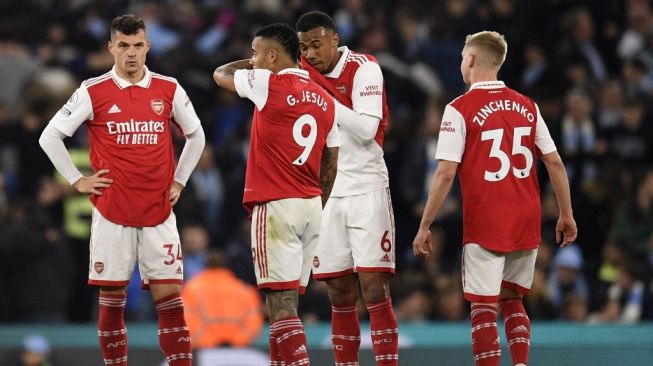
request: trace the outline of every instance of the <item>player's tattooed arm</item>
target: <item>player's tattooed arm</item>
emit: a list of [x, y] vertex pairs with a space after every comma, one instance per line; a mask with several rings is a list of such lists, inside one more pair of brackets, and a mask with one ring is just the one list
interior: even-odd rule
[[320, 184], [322, 192], [322, 206], [324, 207], [331, 193], [337, 171], [337, 166], [339, 147], [325, 147], [321, 160], [320, 175]]
[[295, 290], [274, 291], [270, 290], [266, 292], [266, 297], [270, 312], [270, 317], [272, 321], [290, 317], [297, 317], [298, 297], [298, 291]]
[[217, 67], [213, 74], [213, 78], [217, 84], [219, 86], [228, 90], [232, 91], [236, 91], [234, 81], [234, 75], [237, 70], [242, 69], [253, 69], [249, 59], [245, 59], [236, 61]]

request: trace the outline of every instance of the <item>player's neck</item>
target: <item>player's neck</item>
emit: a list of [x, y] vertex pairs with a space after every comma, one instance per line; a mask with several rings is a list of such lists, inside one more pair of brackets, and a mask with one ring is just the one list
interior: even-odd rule
[[284, 62], [279, 64], [274, 66], [276, 66], [273, 71], [272, 69], [271, 71], [276, 74], [281, 71], [286, 69], [293, 68], [299, 68], [298, 64], [295, 62]]
[[323, 74], [327, 74], [331, 73], [338, 63], [340, 59], [342, 56], [342, 52], [339, 51], [337, 54], [338, 57], [335, 57], [332, 61], [328, 68], [327, 68]]
[[132, 84], [135, 84], [139, 82], [144, 78], [145, 74], [145, 68], [141, 68], [139, 71], [132, 73], [127, 73], [123, 71], [116, 67], [116, 72], [119, 77], [128, 82]]
[[469, 79], [470, 85], [472, 85], [479, 82], [487, 82], [496, 81], [498, 80], [497, 76], [497, 72], [482, 70], [484, 71], [478, 70], [478, 72], [472, 72], [470, 75]]

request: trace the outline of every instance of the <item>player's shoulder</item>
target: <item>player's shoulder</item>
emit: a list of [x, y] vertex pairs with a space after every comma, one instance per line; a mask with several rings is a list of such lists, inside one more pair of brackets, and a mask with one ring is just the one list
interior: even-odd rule
[[371, 55], [357, 52], [350, 49], [348, 53], [346, 62], [349, 63], [355, 64], [359, 66], [361, 66], [367, 63], [371, 62], [375, 63], [377, 62], [375, 58]]
[[469, 101], [470, 97], [470, 91], [467, 91], [467, 92], [460, 95], [455, 98], [450, 102], [446, 106], [449, 107], [459, 110], [462, 106], [463, 105]]
[[150, 72], [151, 78], [154, 80], [160, 81], [173, 84], [175, 85], [179, 85], [179, 84], [176, 78], [164, 75], [154, 72]]
[[111, 81], [112, 81], [112, 74], [110, 70], [102, 75], [84, 80], [80, 85], [81, 88], [88, 89], [95, 86], [100, 85], [106, 82]]

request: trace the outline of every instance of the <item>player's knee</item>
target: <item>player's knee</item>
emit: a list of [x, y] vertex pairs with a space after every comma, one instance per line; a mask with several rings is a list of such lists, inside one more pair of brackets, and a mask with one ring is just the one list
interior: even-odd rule
[[341, 287], [335, 288], [329, 287], [328, 291], [330, 300], [332, 305], [336, 306], [340, 306], [349, 305], [356, 303], [358, 298], [358, 291], [357, 287], [347, 288]]
[[332, 305], [339, 306], [350, 305], [356, 303], [358, 296], [358, 284], [356, 278], [353, 276], [345, 276], [328, 280], [327, 283], [329, 297]]
[[501, 301], [505, 300], [518, 299], [522, 299], [523, 295], [517, 292], [510, 289], [505, 288], [501, 288], [499, 297]]
[[101, 286], [100, 288], [100, 292], [101, 294], [122, 295], [126, 295], [127, 291], [125, 286]]
[[364, 299], [366, 303], [374, 303], [382, 301], [390, 296], [389, 291], [389, 287], [386, 281], [373, 281], [368, 283], [363, 286], [362, 290]]

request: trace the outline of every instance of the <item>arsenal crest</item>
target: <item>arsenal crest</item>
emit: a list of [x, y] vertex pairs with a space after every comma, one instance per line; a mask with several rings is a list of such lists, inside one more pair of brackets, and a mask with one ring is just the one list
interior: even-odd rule
[[152, 99], [151, 102], [151, 107], [154, 112], [158, 115], [161, 115], [163, 112], [164, 108], [164, 104], [162, 99]]
[[102, 262], [95, 262], [94, 264], [94, 268], [97, 273], [99, 274], [103, 272], [104, 268], [104, 263]]

